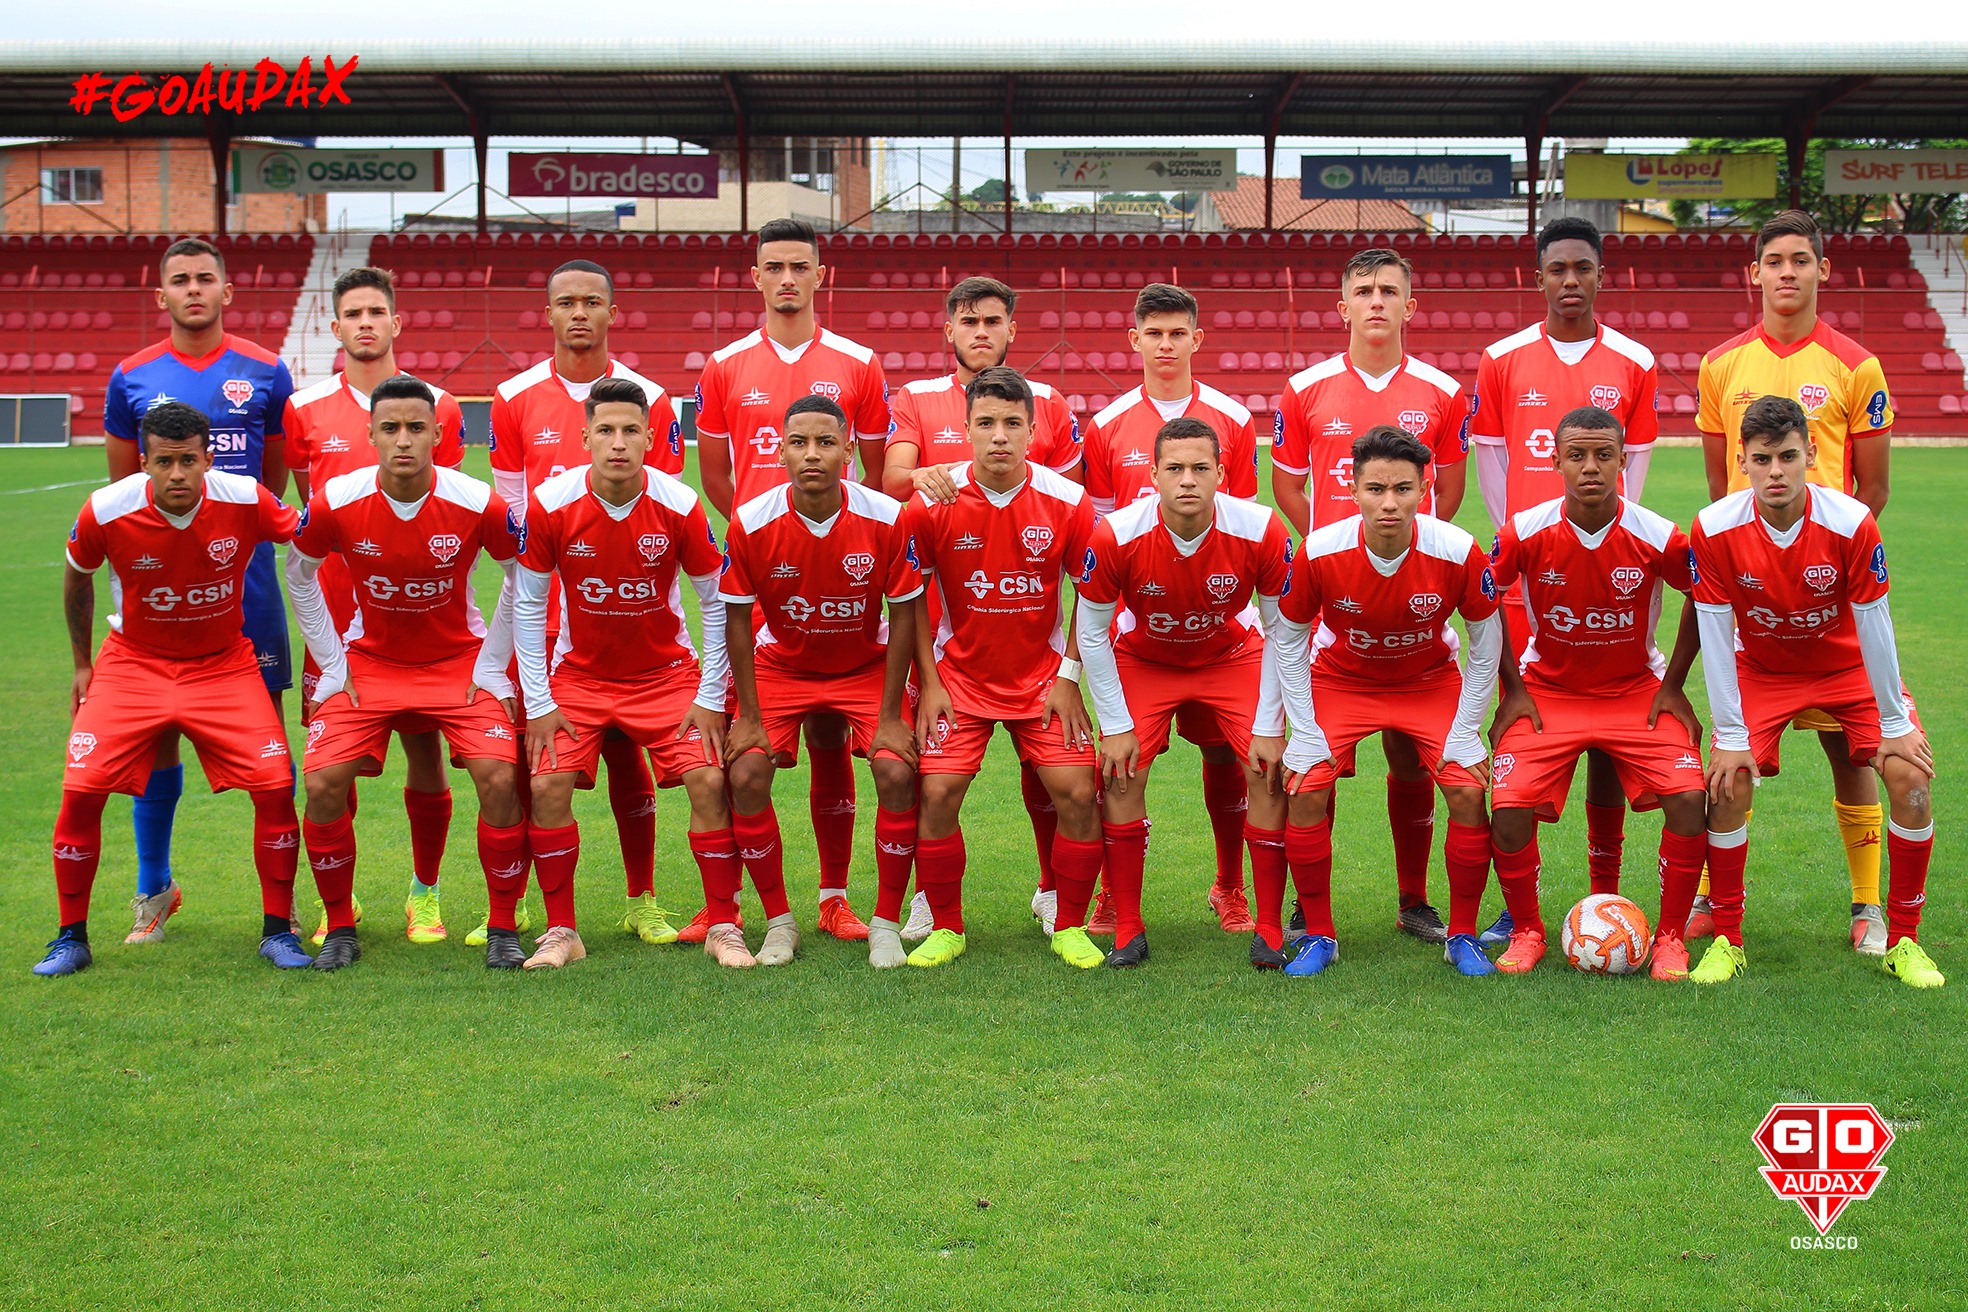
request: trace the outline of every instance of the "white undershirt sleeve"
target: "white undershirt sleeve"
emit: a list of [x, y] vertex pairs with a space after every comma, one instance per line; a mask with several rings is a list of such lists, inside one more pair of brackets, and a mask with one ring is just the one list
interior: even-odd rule
[[1503, 445], [1475, 444], [1474, 448], [1482, 500], [1493, 525], [1500, 529], [1505, 521], [1507, 503], [1506, 489], [1509, 461], [1509, 449]]
[[1640, 503], [1653, 448], [1649, 447], [1627, 451], [1627, 463], [1623, 478], [1623, 495], [1631, 502]]
[[1100, 731], [1104, 736], [1132, 732], [1134, 727], [1127, 705], [1111, 640], [1111, 628], [1118, 608], [1116, 603], [1092, 601], [1082, 596], [1078, 601], [1076, 619], [1080, 657], [1087, 688], [1098, 717]]
[[1253, 736], [1273, 737], [1283, 735], [1285, 728], [1285, 716], [1282, 692], [1277, 679], [1277, 635], [1283, 622], [1278, 597], [1259, 594], [1257, 602], [1265, 638], [1260, 671], [1260, 694], [1252, 725]]
[[322, 562], [290, 544], [285, 555], [285, 572], [293, 609], [308, 651], [320, 672], [313, 700], [325, 701], [346, 686], [348, 674], [345, 651], [322, 593], [316, 575]]
[[546, 617], [554, 576], [522, 566], [516, 571], [513, 607], [513, 629], [521, 686], [529, 719], [558, 709], [550, 689], [550, 655], [545, 649]]
[[494, 490], [513, 512], [516, 518], [523, 521], [526, 513], [527, 499], [524, 472], [493, 469], [492, 474]]
[[503, 575], [498, 602], [482, 643], [473, 674], [473, 685], [502, 700], [512, 698], [515, 691], [508, 672], [514, 656], [513, 611], [517, 560], [499, 561]]
[[1716, 750], [1749, 751], [1750, 745], [1742, 705], [1735, 652], [1734, 618], [1732, 608], [1722, 605], [1696, 603], [1704, 674], [1713, 727], [1713, 745]]
[[1888, 739], [1900, 737], [1912, 732], [1915, 727], [1905, 702], [1895, 634], [1887, 597], [1853, 606], [1852, 611], [1868, 679], [1872, 687], [1880, 716], [1882, 737]]
[[1493, 699], [1499, 677], [1503, 644], [1503, 623], [1500, 615], [1494, 614], [1486, 618], [1468, 623], [1468, 651], [1457, 712], [1445, 743], [1444, 757], [1452, 763], [1471, 769], [1488, 758], [1488, 751], [1481, 734], [1482, 721]]
[[1316, 719], [1310, 684], [1310, 627], [1280, 616], [1274, 634], [1266, 643], [1277, 647], [1273, 663], [1273, 672], [1292, 735], [1282, 762], [1287, 769], [1301, 773], [1331, 757], [1330, 747]]
[[715, 712], [723, 712], [726, 707], [726, 692], [730, 668], [726, 634], [726, 606], [718, 597], [720, 572], [714, 571], [706, 574], [688, 576], [699, 601], [702, 629], [703, 649], [699, 692], [694, 700], [696, 705]]

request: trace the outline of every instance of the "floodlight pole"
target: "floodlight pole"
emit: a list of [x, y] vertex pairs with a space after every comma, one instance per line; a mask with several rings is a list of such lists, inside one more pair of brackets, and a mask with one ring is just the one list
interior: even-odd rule
[[228, 121], [223, 116], [214, 116], [208, 139], [214, 170], [213, 215], [212, 230], [215, 235], [227, 234], [227, 199], [229, 192], [231, 138]]
[[1003, 203], [1003, 232], [1008, 236], [1012, 234], [1014, 201], [1012, 178], [1012, 121], [1015, 74], [1006, 74], [1003, 120], [1003, 174], [1005, 191]]
[[738, 146], [738, 163], [740, 187], [739, 228], [740, 232], [749, 232], [751, 228], [749, 221], [749, 141], [748, 116], [732, 75], [722, 74], [723, 85], [735, 115]]
[[[1275, 231], [1274, 217], [1274, 168], [1276, 141], [1283, 115], [1296, 95], [1306, 75], [1301, 73], [1290, 78], [1274, 101], [1266, 121], [1266, 134], [1264, 140], [1264, 230], [1268, 233]], [[1236, 178], [1231, 178], [1232, 190], [1236, 190]]]

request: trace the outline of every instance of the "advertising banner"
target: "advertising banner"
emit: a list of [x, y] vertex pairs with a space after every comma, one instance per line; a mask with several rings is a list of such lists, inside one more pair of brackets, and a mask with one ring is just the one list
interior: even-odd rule
[[1968, 150], [1829, 150], [1825, 151], [1824, 189], [1827, 194], [1937, 193], [1946, 194], [1968, 192]]
[[1512, 161], [1507, 155], [1383, 156], [1306, 155], [1301, 157], [1301, 197], [1305, 199], [1361, 199], [1436, 200], [1454, 198], [1508, 198], [1512, 192]]
[[1104, 191], [1149, 192], [1220, 191], [1235, 189], [1237, 177], [1236, 149], [1115, 149], [1093, 150], [1028, 149], [1025, 153], [1025, 180], [1027, 188], [1045, 191]]
[[1778, 157], [1766, 154], [1656, 155], [1576, 153], [1564, 156], [1564, 195], [1569, 199], [1768, 199], [1776, 194]]
[[443, 149], [328, 149], [261, 147], [238, 147], [232, 152], [233, 192], [309, 194], [332, 192], [433, 192], [445, 190]]
[[719, 190], [719, 157], [713, 154], [691, 155], [638, 155], [622, 153], [514, 153], [509, 156], [509, 183], [506, 194], [515, 197], [715, 198]]

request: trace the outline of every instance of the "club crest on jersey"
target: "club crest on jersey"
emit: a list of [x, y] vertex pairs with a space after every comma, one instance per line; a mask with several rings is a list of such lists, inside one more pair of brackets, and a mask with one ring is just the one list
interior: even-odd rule
[[1829, 399], [1829, 388], [1822, 384], [1809, 383], [1798, 386], [1797, 399], [1807, 412], [1814, 412], [1825, 404]]
[[1815, 591], [1821, 594], [1827, 593], [1837, 584], [1838, 572], [1835, 566], [1828, 564], [1817, 564], [1806, 567], [1803, 572], [1804, 581]]
[[666, 534], [647, 533], [639, 536], [636, 541], [637, 550], [646, 564], [654, 565], [670, 543]]
[[1885, 550], [1882, 543], [1875, 545], [1869, 561], [1868, 568], [1878, 582], [1884, 585], [1888, 580], [1888, 573]]
[[1590, 388], [1589, 397], [1591, 405], [1611, 411], [1618, 407], [1622, 399], [1622, 393], [1618, 387], [1610, 384], [1599, 384]]
[[79, 766], [94, 749], [97, 744], [96, 736], [87, 732], [76, 732], [71, 734], [68, 744], [68, 751], [72, 765]]
[[844, 570], [856, 584], [864, 582], [871, 573], [875, 564], [874, 555], [864, 552], [857, 552], [845, 555], [842, 562]]
[[1492, 760], [1492, 780], [1494, 784], [1502, 784], [1513, 769], [1515, 764], [1515, 758], [1513, 753], [1496, 753]]
[[1410, 599], [1410, 608], [1417, 618], [1425, 620], [1431, 618], [1441, 607], [1443, 603], [1442, 595], [1435, 593], [1413, 594]]
[[824, 396], [838, 403], [842, 390], [841, 386], [837, 383], [829, 381], [816, 381], [810, 385], [810, 394]]
[[1611, 581], [1623, 598], [1629, 596], [1645, 582], [1646, 575], [1643, 569], [1633, 566], [1620, 566], [1611, 571]]
[[1228, 573], [1217, 573], [1207, 577], [1205, 581], [1206, 589], [1214, 600], [1221, 602], [1228, 600], [1236, 591], [1239, 580], [1237, 575]]
[[222, 386], [221, 390], [226, 399], [235, 407], [242, 407], [251, 399], [255, 392], [254, 384], [248, 379], [233, 378], [226, 381]]
[[1040, 557], [1048, 550], [1054, 539], [1054, 532], [1049, 526], [1039, 525], [1031, 525], [1024, 528], [1021, 534], [1021, 539], [1031, 557]]
[[442, 565], [449, 565], [462, 549], [462, 539], [458, 534], [435, 534], [428, 539], [428, 547], [435, 559]]
[[1428, 425], [1428, 417], [1425, 411], [1417, 410], [1403, 410], [1397, 417], [1397, 426], [1414, 436], [1419, 437], [1425, 433]]
[[229, 565], [236, 555], [240, 544], [237, 537], [228, 536], [209, 541], [206, 547], [208, 555], [217, 566], [224, 567]]

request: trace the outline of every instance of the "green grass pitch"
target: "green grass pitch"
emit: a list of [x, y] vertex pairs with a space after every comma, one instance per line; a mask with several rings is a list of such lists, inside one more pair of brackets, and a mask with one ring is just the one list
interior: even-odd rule
[[[622, 892], [604, 795], [583, 796], [585, 963], [555, 974], [490, 976], [462, 938], [484, 908], [463, 777], [445, 880], [449, 944], [414, 948], [400, 934], [409, 852], [397, 799], [401, 763], [365, 790], [361, 820], [365, 961], [339, 976], [275, 975], [252, 955], [258, 919], [244, 797], [204, 795], [196, 769], [179, 817], [176, 860], [188, 901], [161, 947], [120, 946], [134, 869], [125, 804], [112, 803], [95, 903], [97, 967], [74, 980], [29, 977], [55, 919], [48, 851], [66, 729], [67, 654], [58, 605], [62, 540], [102, 456], [83, 450], [0, 452], [0, 815], [0, 1297], [9, 1307], [870, 1308], [1960, 1307], [1968, 1300], [1957, 1225], [1968, 1159], [1959, 1070], [1968, 1039], [1961, 814], [1948, 801], [1963, 776], [1967, 452], [1900, 450], [1886, 523], [1903, 660], [1940, 758], [1940, 834], [1924, 941], [1955, 983], [1928, 995], [1903, 988], [1846, 947], [1846, 887], [1816, 743], [1794, 734], [1782, 778], [1764, 788], [1753, 831], [1748, 978], [1716, 991], [1578, 976], [1551, 960], [1528, 978], [1466, 981], [1392, 926], [1394, 895], [1377, 757], [1341, 792], [1335, 885], [1343, 958], [1316, 982], [1255, 974], [1203, 911], [1211, 850], [1189, 747], [1157, 770], [1147, 906], [1156, 959], [1139, 973], [1071, 972], [1054, 961], [1026, 911], [1034, 859], [1007, 746], [997, 745], [969, 809], [971, 951], [953, 969], [872, 973], [860, 949], [812, 937], [790, 969], [719, 973], [696, 949], [649, 949], [608, 928]], [[1838, 1222], [1857, 1252], [1793, 1252], [1809, 1225], [1762, 1182], [1750, 1134], [1774, 1100], [1871, 1100], [1898, 1128], [1883, 1186]], [[679, 794], [660, 799], [658, 896], [686, 915], [700, 904]], [[1545, 833], [1547, 916], [1584, 893], [1582, 817]], [[779, 787], [796, 908], [810, 919], [814, 870], [798, 772]], [[1657, 454], [1646, 500], [1686, 523], [1700, 499], [1696, 452]], [[1657, 819], [1629, 822], [1628, 890], [1653, 913]], [[872, 792], [865, 783], [854, 900], [870, 908]], [[1488, 538], [1474, 495], [1462, 521]]]

